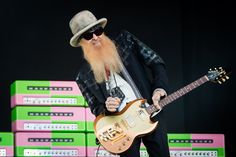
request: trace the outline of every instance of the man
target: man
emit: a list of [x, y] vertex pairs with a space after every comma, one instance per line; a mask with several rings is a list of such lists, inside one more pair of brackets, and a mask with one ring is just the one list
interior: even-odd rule
[[[139, 40], [133, 35], [127, 31], [122, 31], [116, 39], [112, 40], [104, 34], [104, 29], [107, 23], [107, 19], [105, 18], [97, 19], [90, 11], [85, 10], [76, 14], [69, 23], [73, 36], [70, 41], [71, 46], [76, 47], [81, 47], [83, 51], [84, 59], [80, 66], [79, 72], [76, 80], [93, 114], [97, 116], [103, 113], [109, 115], [121, 111], [127, 103], [138, 98], [145, 98], [149, 104], [153, 104], [156, 108], [160, 109], [158, 102], [159, 100], [167, 95], [168, 81], [164, 62], [159, 55]], [[159, 113], [151, 118], [154, 120], [158, 120], [158, 127], [153, 132], [135, 140], [132, 146], [126, 151], [120, 154], [121, 157], [139, 157], [140, 155], [139, 151], [141, 140], [146, 147], [150, 157], [168, 157], [169, 153], [166, 130], [163, 118], [163, 110]]]

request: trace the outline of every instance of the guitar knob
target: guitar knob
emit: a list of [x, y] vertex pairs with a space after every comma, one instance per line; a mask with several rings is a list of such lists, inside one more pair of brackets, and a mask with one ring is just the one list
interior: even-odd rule
[[122, 146], [125, 146], [125, 142], [121, 143], [124, 145]]

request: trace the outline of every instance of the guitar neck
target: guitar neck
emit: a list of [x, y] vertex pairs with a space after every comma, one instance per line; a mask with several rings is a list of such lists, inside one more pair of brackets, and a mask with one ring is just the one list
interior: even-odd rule
[[[168, 104], [179, 98], [188, 93], [194, 89], [200, 86], [210, 80], [208, 78], [205, 74], [204, 76], [193, 82], [187, 85], [173, 93], [169, 95], [160, 101], [159, 104], [162, 108], [166, 106]], [[151, 105], [147, 107], [146, 110], [150, 115], [158, 110], [154, 105]]]

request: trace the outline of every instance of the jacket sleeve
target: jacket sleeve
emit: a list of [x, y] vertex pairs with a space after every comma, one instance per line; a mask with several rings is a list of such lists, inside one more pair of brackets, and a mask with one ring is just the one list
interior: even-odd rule
[[166, 67], [165, 63], [162, 58], [158, 55], [158, 53], [153, 50], [145, 44], [142, 42], [135, 36], [129, 32], [125, 30], [123, 30], [119, 36], [117, 40], [118, 40], [118, 43], [120, 43], [124, 45], [124, 43], [128, 45], [128, 49], [133, 49], [130, 51], [136, 53], [136, 54], [141, 61], [142, 62], [150, 69], [153, 77], [153, 83], [152, 81], [153, 89], [154, 90], [158, 88], [161, 88], [165, 90], [167, 93], [169, 90], [168, 83], [168, 79], [166, 71]]
[[96, 116], [101, 115], [99, 114], [105, 113], [105, 111], [104, 104], [99, 102], [98, 101], [94, 95], [93, 95], [84, 81], [87, 81], [81, 78], [83, 77], [79, 73], [76, 79], [76, 81], [80, 90], [81, 90], [82, 94], [89, 106], [92, 113]]

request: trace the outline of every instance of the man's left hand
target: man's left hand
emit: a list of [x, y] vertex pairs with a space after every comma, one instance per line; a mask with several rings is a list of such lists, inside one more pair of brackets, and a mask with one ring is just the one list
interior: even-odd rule
[[167, 95], [165, 91], [166, 90], [159, 88], [161, 89], [157, 89], [153, 92], [152, 101], [153, 99], [153, 104], [157, 109], [161, 109], [161, 105], [160, 107], [159, 102], [161, 98], [162, 97]]

